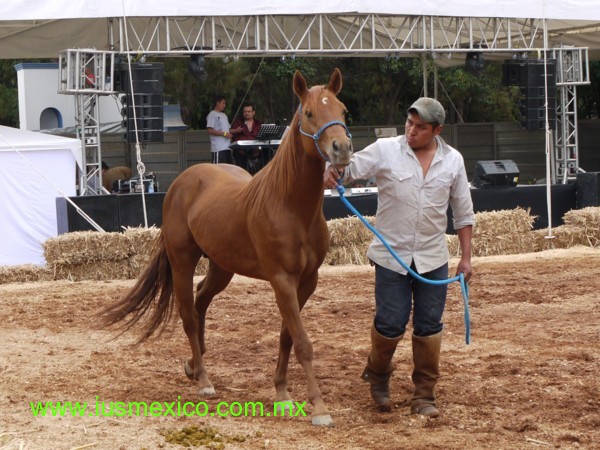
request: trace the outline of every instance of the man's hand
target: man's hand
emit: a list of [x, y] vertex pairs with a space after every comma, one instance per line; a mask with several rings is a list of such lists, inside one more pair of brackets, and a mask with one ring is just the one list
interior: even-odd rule
[[456, 275], [457, 276], [461, 273], [465, 274], [464, 275], [465, 282], [469, 281], [473, 273], [472, 271], [472, 267], [470, 261], [466, 259], [461, 259], [458, 264], [457, 266]]
[[330, 189], [334, 189], [338, 184], [338, 180], [342, 178], [344, 170], [343, 168], [339, 168], [339, 169], [332, 165], [329, 165], [325, 171], [323, 177], [324, 184], [326, 188]]

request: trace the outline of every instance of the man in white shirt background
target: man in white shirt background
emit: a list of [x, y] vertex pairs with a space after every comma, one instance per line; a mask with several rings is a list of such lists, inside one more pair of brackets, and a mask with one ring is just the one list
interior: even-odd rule
[[220, 94], [215, 97], [214, 109], [207, 115], [207, 131], [210, 136], [212, 157], [212, 162], [215, 164], [224, 163], [233, 164], [232, 152], [230, 148], [230, 143], [232, 136], [230, 132], [230, 123], [224, 111], [226, 107], [226, 98]]

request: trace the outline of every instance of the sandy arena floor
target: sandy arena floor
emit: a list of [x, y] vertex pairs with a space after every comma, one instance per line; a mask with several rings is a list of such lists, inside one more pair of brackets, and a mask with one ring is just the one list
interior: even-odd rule
[[[369, 348], [369, 331], [373, 310], [373, 272], [369, 266], [323, 267], [317, 290], [302, 314], [315, 348], [315, 366], [323, 394], [336, 425], [327, 429], [311, 426], [309, 417], [118, 417], [86, 415], [82, 417], [33, 417], [29, 402], [45, 401], [164, 402], [204, 400], [183, 373], [182, 361], [189, 356], [189, 348], [178, 317], [165, 334], [135, 348], [132, 332], [111, 341], [111, 332], [97, 329], [94, 314], [104, 305], [122, 296], [134, 282], [48, 282], [0, 285], [0, 448], [55, 449], [167, 449], [184, 447], [166, 442], [162, 433], [194, 426], [215, 428], [227, 441], [224, 448], [331, 449], [455, 449], [600, 448], [600, 250], [580, 248], [521, 255], [474, 259], [475, 277], [470, 284], [472, 343], [465, 346], [463, 307], [458, 284], [450, 288], [438, 394], [442, 415], [437, 421], [409, 415], [411, 356], [408, 339], [401, 343], [395, 357], [396, 369], [391, 385], [396, 407], [392, 413], [378, 413], [371, 404], [366, 384], [359, 379]], [[271, 402], [274, 392], [272, 380], [277, 354], [279, 315], [267, 283], [237, 277], [209, 308], [206, 364], [218, 395], [206, 401], [214, 409], [219, 402]], [[299, 402], [306, 400], [306, 386], [301, 366], [293, 359], [290, 366], [290, 393]]]

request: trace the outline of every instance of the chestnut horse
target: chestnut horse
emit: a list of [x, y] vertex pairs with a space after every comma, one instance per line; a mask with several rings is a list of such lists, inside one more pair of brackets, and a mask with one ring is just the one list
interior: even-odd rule
[[[313, 369], [313, 347], [301, 320], [301, 310], [317, 286], [318, 272], [329, 246], [329, 233], [323, 213], [323, 174], [326, 160], [339, 167], [347, 165], [353, 152], [350, 134], [345, 124], [345, 106], [336, 97], [342, 86], [341, 72], [336, 68], [326, 86], [314, 86], [310, 89], [299, 70], [293, 76], [293, 89], [301, 103], [288, 131], [271, 162], [253, 177], [240, 167], [224, 164], [197, 164], [182, 172], [171, 185], [164, 200], [162, 225], [157, 249], [151, 262], [130, 292], [120, 301], [104, 310], [106, 325], [117, 323], [129, 316], [122, 328], [127, 329], [148, 315], [142, 342], [159, 328], [164, 328], [170, 316], [175, 297], [185, 332], [189, 340], [192, 356], [185, 364], [186, 375], [198, 382], [201, 395], [213, 395], [215, 391], [203, 363], [203, 356], [206, 350], [204, 338], [206, 313], [212, 299], [226, 288], [235, 273], [267, 281], [271, 284], [282, 319], [278, 360], [274, 378], [277, 405], [291, 406], [291, 399], [287, 387], [287, 367], [292, 346], [306, 376], [309, 400], [313, 407], [312, 423], [316, 425], [332, 425], [332, 419], [325, 406]], [[199, 282], [194, 302], [193, 275], [200, 257], [209, 259], [207, 275]]]

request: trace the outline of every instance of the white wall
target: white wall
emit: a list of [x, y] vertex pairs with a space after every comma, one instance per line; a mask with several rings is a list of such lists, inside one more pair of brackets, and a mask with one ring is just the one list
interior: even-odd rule
[[[73, 127], [78, 125], [77, 121], [74, 95], [58, 94], [58, 63], [23, 63], [15, 66], [17, 72], [20, 128], [25, 130], [40, 131], [40, 119], [43, 113], [50, 108], [54, 108], [62, 118], [62, 128]], [[116, 122], [120, 122], [122, 118], [120, 112], [121, 107], [116, 97], [112, 96], [99, 96], [99, 119], [101, 124]]]

